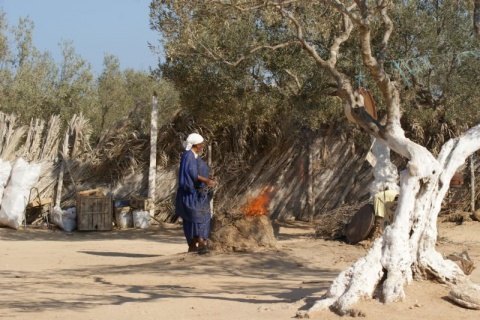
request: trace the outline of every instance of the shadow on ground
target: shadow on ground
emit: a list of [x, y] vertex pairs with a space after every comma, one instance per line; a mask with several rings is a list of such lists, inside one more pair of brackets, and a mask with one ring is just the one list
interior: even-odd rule
[[[331, 280], [338, 274], [339, 270], [332, 268], [320, 268], [309, 259], [297, 257], [294, 250], [274, 250], [265, 252], [197, 255], [192, 253], [160, 254], [146, 254], [117, 250], [113, 251], [78, 250], [74, 252], [84, 254], [86, 258], [93, 257], [101, 258], [101, 264], [70, 268], [66, 268], [54, 263], [49, 269], [30, 272], [16, 270], [12, 267], [0, 269], [0, 291], [4, 294], [0, 301], [0, 314], [2, 309], [12, 309], [19, 313], [32, 315], [40, 312], [66, 310], [83, 310], [97, 307], [101, 305], [121, 305], [132, 302], [138, 303], [176, 299], [195, 298], [207, 301], [218, 300], [263, 304], [293, 303], [327, 289]], [[117, 239], [126, 240], [160, 241], [165, 243], [184, 244], [181, 226], [170, 226], [157, 226], [147, 230], [134, 229], [103, 232], [73, 232], [69, 234], [62, 231], [40, 230], [10, 230], [0, 229], [0, 239], [11, 241], [105, 241]], [[302, 223], [297, 229], [293, 223], [281, 224], [279, 236], [281, 241], [301, 238], [305, 241], [316, 241], [304, 238], [311, 234], [311, 226]], [[140, 281], [133, 282], [134, 276], [143, 275]], [[36, 292], [35, 297], [31, 297], [27, 292]], [[116, 259], [114, 263], [108, 263], [109, 258]], [[312, 255], [320, 255], [320, 252], [312, 252]]]

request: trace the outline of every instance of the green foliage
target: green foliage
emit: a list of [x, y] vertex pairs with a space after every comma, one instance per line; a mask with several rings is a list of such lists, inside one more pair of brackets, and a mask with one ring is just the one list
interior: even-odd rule
[[[167, 61], [161, 68], [162, 76], [172, 80], [181, 92], [182, 103], [196, 120], [209, 126], [222, 126], [248, 122], [266, 122], [313, 129], [331, 125], [351, 128], [343, 116], [342, 104], [335, 95], [331, 79], [297, 43], [294, 24], [264, 1], [216, 1], [154, 0], [151, 4], [151, 27], [158, 32], [163, 40]], [[458, 54], [478, 50], [478, 41], [472, 32], [472, 3], [467, 1], [452, 1], [405, 0], [392, 2], [389, 14], [394, 24], [394, 31], [390, 39], [387, 62], [388, 71], [402, 86], [403, 123], [414, 139], [420, 140], [432, 148], [442, 140], [438, 133], [453, 137], [468, 125], [480, 122], [479, 93], [480, 58]], [[294, 1], [285, 5], [302, 27], [305, 39], [315, 46], [318, 55], [325, 59], [330, 55], [329, 48], [341, 31], [341, 22], [339, 14], [321, 1]], [[354, 84], [360, 71], [361, 52], [357, 35], [354, 31], [347, 42], [342, 45], [337, 66]], [[379, 52], [384, 34], [382, 30], [383, 21], [372, 21], [374, 55]], [[384, 106], [380, 95], [366, 73], [365, 81], [375, 98], [380, 117], [384, 115]], [[391, 65], [394, 60], [408, 60], [407, 84]], [[414, 64], [426, 57], [431, 65], [420, 72], [416, 72]], [[273, 51], [271, 47], [283, 44], [282, 48]]]
[[76, 53], [73, 43], [69, 41], [65, 41], [61, 44], [62, 48], [62, 62], [60, 66], [60, 73], [56, 84], [57, 95], [56, 108], [54, 112], [61, 115], [64, 119], [68, 119], [74, 114], [87, 113], [95, 103], [94, 91], [95, 89], [94, 77], [93, 77], [90, 64], [84, 59]]
[[49, 52], [39, 52], [33, 44], [34, 22], [28, 19], [20, 19], [18, 26], [9, 27], [4, 13], [0, 11], [0, 111], [7, 113], [15, 113], [22, 123], [29, 123], [31, 118], [49, 119], [51, 115], [60, 115], [64, 125], [75, 115], [83, 113], [90, 121], [93, 127], [93, 138], [98, 139], [102, 133], [115, 122], [127, 115], [135, 108], [136, 114], [145, 124], [146, 129], [150, 124], [150, 113], [153, 93], [157, 91], [160, 109], [159, 121], [170, 115], [172, 111], [178, 108], [178, 94], [171, 84], [148, 72], [120, 69], [120, 62], [116, 56], [107, 54], [104, 60], [104, 68], [98, 79], [94, 77], [90, 64], [75, 51], [74, 44], [70, 41], [65, 41], [60, 44], [62, 51], [62, 61], [58, 64], [54, 61]]
[[[442, 2], [428, 1], [404, 1], [396, 4], [394, 20], [396, 27], [391, 47], [392, 60], [401, 59], [409, 59], [407, 63], [411, 71], [407, 73], [409, 84], [404, 86], [402, 97], [404, 101], [405, 111], [403, 120], [406, 129], [413, 133], [421, 132], [413, 137], [431, 149], [437, 149], [439, 144], [451, 137], [457, 136], [467, 128], [480, 122], [480, 89], [478, 85], [480, 77], [480, 59], [479, 42], [472, 32], [472, 2], [448, 0]], [[422, 64], [427, 65], [422, 72], [416, 71]]]
[[[334, 121], [340, 121], [339, 102], [331, 97], [332, 90], [327, 75], [297, 46], [292, 44], [275, 51], [262, 50], [254, 51], [256, 47], [264, 45], [274, 45], [292, 40], [293, 33], [285, 20], [273, 10], [240, 12], [232, 7], [219, 4], [187, 1], [153, 1], [151, 5], [151, 26], [161, 33], [167, 57], [166, 63], [161, 66], [162, 76], [173, 81], [181, 92], [182, 104], [199, 123], [213, 129], [228, 126], [235, 126], [240, 123], [274, 123], [278, 125], [317, 128]], [[324, 30], [314, 27], [318, 25], [330, 25], [328, 14], [331, 10], [324, 6], [313, 2], [297, 9], [302, 19], [313, 24], [306, 31], [313, 41], [318, 41], [317, 37], [331, 41], [331, 34], [336, 28]], [[315, 11], [326, 19], [320, 22], [311, 18]]]
[[[2, 32], [1, 45], [2, 50], [0, 68], [0, 72], [2, 77], [0, 90], [1, 94], [0, 105], [1, 110], [5, 112], [15, 112], [20, 115], [23, 120], [42, 115], [46, 110], [48, 113], [54, 104], [55, 79], [59, 70], [48, 53], [42, 54], [33, 46], [32, 41], [33, 22], [27, 19], [20, 19], [19, 25], [12, 29], [12, 35], [14, 39], [14, 45], [10, 45], [10, 40], [6, 34], [8, 27], [4, 14], [1, 17]], [[21, 107], [22, 112], [18, 112]]]
[[153, 76], [145, 72], [136, 71], [132, 69], [120, 70], [120, 62], [117, 57], [110, 55], [106, 55], [104, 61], [104, 69], [97, 81], [97, 108], [92, 108], [88, 114], [94, 123], [95, 133], [99, 135], [114, 122], [128, 114], [130, 110], [135, 109], [139, 118], [149, 125], [153, 93], [156, 92], [159, 96], [159, 117], [163, 117], [176, 108], [178, 108], [178, 95], [167, 82], [161, 82]]
[[[60, 114], [65, 123], [73, 114], [83, 112], [91, 121], [97, 138], [112, 124], [134, 108], [148, 127], [152, 93], [157, 91], [160, 105], [160, 121], [180, 106], [200, 126], [213, 130], [230, 127], [256, 128], [273, 126], [292, 129], [294, 133], [305, 128], [315, 130], [326, 127], [352, 129], [344, 117], [342, 103], [336, 96], [331, 78], [298, 44], [293, 24], [262, 1], [228, 1], [218, 2], [175, 0], [156, 0], [151, 3], [150, 23], [153, 29], [158, 31], [165, 49], [166, 61], [155, 74], [120, 69], [120, 63], [114, 55], [105, 55], [103, 72], [96, 79], [88, 62], [76, 53], [73, 44], [67, 41], [62, 44], [63, 60], [58, 66], [49, 53], [38, 52], [32, 41], [34, 23], [28, 19], [21, 19], [18, 25], [10, 28], [4, 13], [0, 11], [0, 110], [7, 113], [14, 112], [26, 123], [33, 117], [49, 118], [51, 114]], [[480, 121], [479, 100], [480, 60], [478, 56], [478, 40], [472, 32], [472, 2], [462, 1], [404, 0], [395, 3], [389, 13], [395, 25], [389, 45], [388, 72], [401, 83], [404, 114], [402, 120], [413, 138], [420, 140], [431, 148], [445, 137], [437, 135], [455, 136], [464, 128]], [[297, 1], [289, 4], [289, 9], [303, 27], [304, 38], [315, 47], [320, 57], [327, 58], [330, 54], [328, 48], [341, 30], [339, 14], [321, 1]], [[355, 33], [342, 45], [337, 66], [354, 84], [361, 69], [358, 38]], [[381, 98], [366, 73], [365, 82], [373, 93], [380, 117], [384, 114]], [[392, 61], [402, 61], [414, 71], [405, 73], [407, 84], [392, 66]], [[378, 53], [383, 33], [373, 33], [373, 50]], [[421, 71], [415, 71], [414, 64], [426, 58], [430, 64]], [[238, 10], [233, 6], [258, 5], [256, 10]], [[373, 21], [373, 27], [381, 27], [382, 21]]]

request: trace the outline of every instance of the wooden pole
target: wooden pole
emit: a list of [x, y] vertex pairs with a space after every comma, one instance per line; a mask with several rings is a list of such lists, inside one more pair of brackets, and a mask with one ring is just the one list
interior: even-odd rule
[[62, 162], [60, 172], [59, 174], [57, 187], [55, 200], [54, 202], [54, 206], [59, 206], [60, 208], [61, 202], [61, 196], [63, 185], [64, 174], [66, 167], [67, 163], [66, 163], [68, 156], [68, 148], [69, 128], [67, 128], [65, 136], [64, 141], [62, 152]]
[[475, 178], [474, 159], [474, 155], [473, 153], [470, 157], [470, 161], [471, 179], [471, 212], [474, 213], [475, 211]]
[[[210, 170], [212, 170], [211, 165], [212, 167], [212, 147], [210, 143], [208, 146], [208, 158], [207, 162], [209, 167], [210, 167]], [[213, 201], [213, 196], [212, 199], [210, 201], [211, 216], [215, 215], [214, 214]]]
[[[157, 144], [157, 132], [158, 130], [157, 126], [158, 110], [158, 104], [157, 95], [154, 91], [152, 98], [151, 126], [150, 143], [151, 141], [150, 150], [149, 177], [148, 197], [151, 198], [153, 203], [155, 203], [156, 183], [156, 166]], [[154, 209], [150, 209], [149, 214], [152, 218], [154, 215]]]
[[308, 215], [310, 219], [313, 219], [315, 212], [315, 198], [314, 187], [315, 179], [314, 174], [315, 176], [314, 163], [314, 151], [311, 147], [308, 155], [308, 170], [307, 191], [307, 192]]

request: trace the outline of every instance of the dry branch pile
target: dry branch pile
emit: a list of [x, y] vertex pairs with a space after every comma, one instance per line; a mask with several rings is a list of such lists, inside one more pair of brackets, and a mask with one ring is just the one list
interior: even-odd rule
[[275, 249], [276, 241], [272, 224], [267, 215], [247, 216], [241, 213], [234, 215], [216, 215], [212, 218], [212, 222], [210, 238], [208, 244], [209, 248], [217, 252], [253, 252], [263, 250], [270, 250]]
[[344, 205], [334, 210], [325, 213], [320, 216], [321, 219], [315, 220], [315, 237], [324, 239], [329, 240], [339, 239], [345, 237], [345, 229], [347, 225], [350, 221], [354, 214], [362, 207], [370, 201], [366, 201], [353, 205]]

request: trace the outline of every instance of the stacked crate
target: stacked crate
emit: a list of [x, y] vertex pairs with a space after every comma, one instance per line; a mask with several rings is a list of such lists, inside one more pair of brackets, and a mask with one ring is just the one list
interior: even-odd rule
[[81, 231], [107, 231], [112, 230], [113, 213], [112, 215], [113, 207], [113, 199], [111, 195], [104, 196], [104, 195], [87, 195], [79, 193], [77, 195], [77, 228]]

